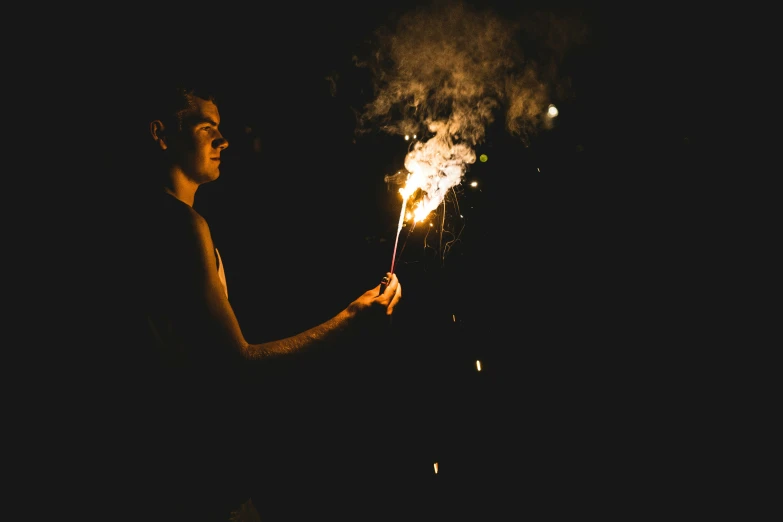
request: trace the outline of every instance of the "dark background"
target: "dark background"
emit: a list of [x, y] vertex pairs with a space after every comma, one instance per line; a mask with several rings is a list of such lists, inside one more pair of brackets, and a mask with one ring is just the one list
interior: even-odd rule
[[[375, 346], [354, 347], [327, 357], [302, 358], [260, 369], [254, 397], [232, 427], [244, 444], [242, 454], [249, 478], [231, 494], [238, 503], [252, 496], [264, 520], [314, 520], [327, 516], [356, 520], [502, 520], [525, 516], [560, 518], [560, 514], [618, 514], [626, 519], [669, 511], [678, 501], [697, 503], [710, 496], [702, 484], [708, 444], [698, 427], [714, 397], [709, 387], [701, 386], [706, 360], [693, 332], [703, 319], [696, 303], [702, 289], [702, 249], [712, 217], [699, 211], [699, 202], [709, 197], [702, 163], [707, 140], [701, 120], [698, 39], [704, 13], [642, 7], [636, 11], [494, 6], [504, 16], [519, 17], [540, 8], [580, 17], [589, 28], [589, 39], [573, 52], [563, 71], [573, 82], [573, 98], [555, 102], [561, 113], [552, 127], [525, 144], [495, 125], [475, 153], [488, 155], [488, 162], [469, 165], [465, 181], [478, 181], [476, 189], [463, 184], [459, 239], [444, 256], [443, 243], [425, 228], [402, 229], [395, 266], [405, 298]], [[220, 179], [199, 189], [194, 206], [208, 221], [226, 267], [229, 296], [246, 337], [252, 343], [297, 333], [336, 314], [390, 269], [401, 199], [383, 177], [400, 169], [409, 144], [399, 137], [373, 133], [357, 136], [354, 114], [372, 89], [351, 56], [376, 28], [416, 5], [408, 1], [370, 9], [366, 5], [271, 6], [168, 17], [129, 11], [135, 30], [115, 32], [108, 24], [95, 30], [104, 51], [81, 55], [95, 76], [90, 93], [96, 112], [95, 149], [101, 158], [93, 183], [110, 195], [106, 202], [130, 203], [135, 178], [143, 175], [131, 147], [139, 138], [134, 108], [143, 105], [143, 88], [152, 81], [206, 79], [217, 89], [226, 150]], [[127, 216], [110, 212], [104, 227]], [[326, 76], [339, 78], [335, 95]]]

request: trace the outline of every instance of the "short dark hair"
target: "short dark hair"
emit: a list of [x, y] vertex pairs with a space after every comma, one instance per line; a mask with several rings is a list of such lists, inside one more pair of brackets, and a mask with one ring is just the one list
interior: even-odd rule
[[217, 103], [217, 96], [214, 90], [207, 87], [185, 86], [170, 86], [162, 89], [155, 95], [150, 104], [150, 121], [157, 119], [163, 121], [164, 125], [174, 127], [181, 132], [185, 116], [196, 108], [195, 98], [199, 98]]

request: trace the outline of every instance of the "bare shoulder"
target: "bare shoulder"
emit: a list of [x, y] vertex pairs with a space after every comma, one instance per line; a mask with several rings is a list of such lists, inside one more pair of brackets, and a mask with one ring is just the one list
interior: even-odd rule
[[210, 236], [210, 231], [208, 223], [205, 218], [194, 209], [192, 207], [185, 205], [185, 211], [187, 215], [182, 218], [188, 223], [191, 230], [199, 236]]
[[184, 233], [189, 232], [191, 236], [209, 240], [211, 234], [208, 223], [205, 218], [190, 206], [172, 197], [166, 202], [167, 212], [171, 216], [172, 224]]
[[172, 197], [165, 197], [151, 202], [145, 213], [147, 225], [145, 228], [148, 238], [145, 243], [163, 256], [168, 257], [172, 263], [182, 262], [193, 256], [214, 256], [212, 239], [209, 226], [205, 218], [190, 206]]
[[205, 218], [199, 214], [196, 210], [186, 205], [186, 211], [187, 215], [182, 218], [185, 222], [187, 226], [187, 230], [189, 237], [193, 242], [195, 247], [199, 249], [201, 254], [207, 257], [211, 260], [213, 255], [214, 247], [209, 226]]

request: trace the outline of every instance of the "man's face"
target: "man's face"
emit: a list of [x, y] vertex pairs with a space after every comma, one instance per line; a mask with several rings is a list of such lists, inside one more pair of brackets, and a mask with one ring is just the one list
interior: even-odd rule
[[216, 180], [219, 176], [220, 154], [228, 145], [228, 141], [224, 139], [218, 128], [220, 123], [220, 116], [216, 105], [212, 102], [196, 97], [197, 109], [184, 117], [182, 133], [178, 133], [175, 148], [177, 157], [176, 162], [187, 178], [199, 184]]

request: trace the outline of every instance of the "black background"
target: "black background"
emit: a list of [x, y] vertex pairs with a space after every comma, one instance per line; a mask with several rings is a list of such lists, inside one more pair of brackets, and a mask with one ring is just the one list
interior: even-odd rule
[[[702, 378], [716, 355], [706, 358], [696, 332], [702, 320], [703, 247], [709, 243], [710, 216], [700, 210], [709, 188], [702, 165], [707, 142], [701, 118], [698, 44], [704, 13], [669, 9], [560, 9], [545, 5], [547, 9], [580, 17], [589, 28], [589, 40], [572, 54], [565, 71], [573, 80], [573, 98], [563, 101], [555, 126], [525, 144], [495, 126], [475, 151], [489, 159], [469, 166], [465, 178], [479, 183], [460, 190], [461, 236], [444, 258], [438, 236], [405, 227], [399, 239], [395, 270], [403, 284], [404, 300], [376, 344], [323, 357], [278, 363], [261, 370], [244, 414], [232, 427], [241, 439], [249, 480], [230, 493], [238, 503], [251, 495], [264, 520], [312, 520], [326, 515], [361, 520], [502, 520], [530, 515], [617, 514], [627, 518], [666, 512], [678, 501], [707, 499], [702, 479], [708, 442], [697, 428], [715, 397]], [[132, 214], [134, 179], [144, 175], [132, 151], [140, 137], [134, 108], [142, 105], [145, 84], [176, 78], [208, 80], [218, 91], [223, 133], [229, 141], [219, 180], [199, 189], [194, 207], [208, 220], [225, 265], [230, 299], [248, 341], [259, 342], [296, 333], [332, 316], [383, 277], [393, 256], [400, 198], [382, 179], [400, 168], [409, 144], [400, 138], [376, 133], [356, 136], [354, 113], [372, 88], [350, 58], [375, 29], [416, 5], [399, 2], [369, 9], [366, 5], [269, 6], [252, 10], [212, 8], [173, 16], [129, 11], [133, 31], [98, 25], [77, 58], [93, 75], [85, 91], [96, 133], [90, 147], [99, 159], [87, 188], [76, 193], [72, 207], [96, 225], [91, 247]], [[535, 8], [492, 7], [510, 18]], [[327, 76], [339, 78], [334, 96]], [[103, 304], [95, 302], [97, 323]]]

